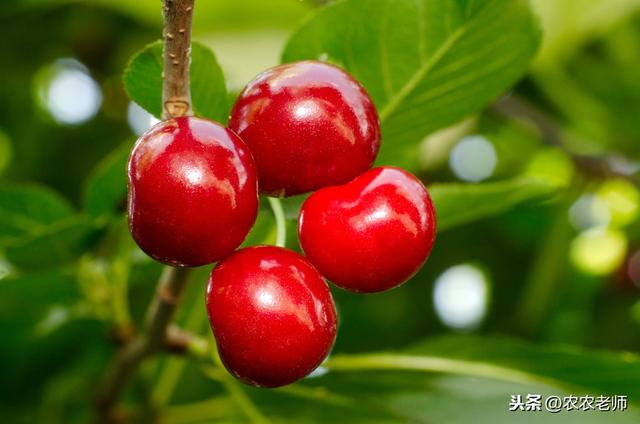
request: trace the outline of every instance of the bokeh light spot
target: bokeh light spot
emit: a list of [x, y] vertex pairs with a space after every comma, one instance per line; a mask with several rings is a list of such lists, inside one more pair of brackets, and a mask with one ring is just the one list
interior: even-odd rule
[[624, 261], [627, 247], [627, 239], [624, 233], [613, 229], [595, 228], [586, 231], [580, 234], [572, 241], [570, 249], [570, 259], [577, 268], [585, 273], [595, 275], [606, 275], [616, 270]]
[[99, 86], [95, 80], [90, 76], [86, 67], [76, 60], [72, 59], [59, 59], [46, 71], [47, 78], [43, 81], [39, 91], [42, 104], [57, 123], [76, 125], [85, 122], [93, 117], [98, 111], [102, 102], [102, 94]]
[[489, 178], [494, 172], [497, 162], [497, 156], [496, 151], [492, 143], [482, 136], [474, 135], [465, 137], [456, 144], [452, 150], [449, 159], [449, 166], [458, 178], [465, 181], [478, 182]]
[[311, 379], [316, 378], [325, 375], [329, 372], [329, 369], [323, 366], [320, 366], [314, 370], [304, 378]]
[[611, 217], [607, 203], [601, 198], [593, 194], [585, 194], [578, 198], [572, 205], [569, 210], [569, 219], [572, 225], [576, 230], [581, 231], [596, 227], [605, 227], [609, 224]]
[[486, 314], [489, 291], [489, 283], [485, 275], [478, 267], [468, 264], [460, 264], [452, 267], [444, 271], [436, 280], [433, 295], [433, 300], [436, 313], [442, 322], [448, 327], [459, 330], [471, 330], [477, 328]]
[[617, 225], [623, 226], [633, 222], [638, 216], [640, 204], [640, 194], [635, 186], [629, 182], [623, 179], [612, 179], [604, 182], [597, 191], [597, 195], [606, 203], [611, 217], [611, 223]]
[[570, 158], [563, 152], [559, 149], [555, 148], [546, 148], [536, 153], [529, 163], [526, 174], [543, 181], [553, 186], [564, 187], [570, 183], [574, 172], [574, 166]]
[[631, 175], [635, 174], [640, 171], [640, 162], [626, 157], [613, 154], [607, 158], [607, 161], [612, 170], [625, 175]]
[[128, 106], [127, 115], [128, 124], [134, 133], [138, 136], [142, 135], [145, 132], [160, 121], [151, 114], [134, 102], [130, 102]]

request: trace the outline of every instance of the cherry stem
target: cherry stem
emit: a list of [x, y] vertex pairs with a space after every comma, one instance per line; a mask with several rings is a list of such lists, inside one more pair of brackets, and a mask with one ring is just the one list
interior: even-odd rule
[[286, 243], [286, 223], [284, 211], [281, 203], [280, 199], [272, 197], [268, 197], [269, 202], [273, 212], [276, 222], [276, 241], [275, 245], [279, 247], [285, 247]]
[[[117, 401], [143, 360], [172, 345], [169, 340], [174, 332], [170, 331], [170, 326], [179, 303], [179, 299], [189, 278], [190, 269], [166, 266], [160, 278], [155, 295], [148, 308], [145, 326], [145, 331], [126, 344], [114, 361], [104, 383], [100, 386], [102, 390], [97, 401], [100, 422], [109, 423], [119, 420], [115, 408]], [[163, 119], [187, 115], [191, 114], [189, 79], [191, 25], [194, 0], [163, 0], [164, 30], [163, 115]]]
[[163, 34], [164, 43], [163, 54], [163, 109], [162, 118], [167, 119], [192, 114], [189, 82], [191, 27], [193, 12], [194, 0], [163, 0], [164, 29]]

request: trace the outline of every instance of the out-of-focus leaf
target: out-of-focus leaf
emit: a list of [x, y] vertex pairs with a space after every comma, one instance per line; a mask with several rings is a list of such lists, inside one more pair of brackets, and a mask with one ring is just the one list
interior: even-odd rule
[[256, 410], [269, 420], [302, 423], [330, 422], [369, 423], [429, 423], [436, 422], [459, 423], [493, 423], [497, 422], [526, 423], [540, 422], [541, 415], [553, 415], [544, 409], [544, 401], [539, 412], [509, 411], [510, 395], [521, 395], [525, 402], [528, 394], [540, 394], [544, 400], [548, 396], [627, 395], [630, 407], [625, 411], [563, 411], [558, 414], [562, 423], [604, 423], [609, 422], [632, 423], [640, 419], [638, 383], [640, 376], [640, 357], [630, 354], [587, 351], [563, 347], [543, 346], [502, 338], [454, 336], [431, 340], [402, 351], [370, 354], [336, 355], [323, 366], [320, 376], [305, 379], [301, 383], [275, 390], [245, 388], [255, 407], [251, 415], [239, 405], [235, 411], [214, 408], [222, 399], [177, 407], [169, 413], [170, 422], [183, 423], [217, 418], [249, 423]]
[[24, 276], [7, 278], [0, 281], [0, 362], [11, 365], [3, 368], [3, 383], [0, 387], [0, 393], [3, 400], [12, 403], [25, 402], [33, 391], [37, 392], [43, 383], [50, 377], [65, 367], [73, 364], [75, 357], [88, 349], [102, 346], [100, 340], [103, 336], [104, 329], [96, 321], [84, 319], [77, 320], [70, 317], [55, 331], [42, 332], [43, 324], [62, 314], [72, 315], [72, 307], [82, 297], [73, 274], [54, 271], [31, 273]]
[[640, 377], [640, 356], [629, 353], [590, 351], [572, 347], [541, 346], [504, 338], [458, 336], [437, 338], [414, 346], [398, 354], [391, 353], [336, 356], [328, 365], [330, 369], [343, 371], [352, 370], [399, 370], [437, 372], [457, 374], [524, 384], [530, 383], [539, 384], [592, 394], [610, 394], [627, 395], [631, 403], [640, 405], [640, 391], [636, 388]]
[[127, 187], [126, 172], [126, 165], [131, 147], [131, 143], [124, 143], [103, 160], [89, 177], [86, 184], [85, 189], [84, 207], [87, 213], [94, 218], [98, 218], [111, 215], [118, 212], [126, 198]]
[[165, 418], [169, 424], [189, 424], [205, 422], [227, 422], [232, 423], [249, 422], [248, 417], [243, 416], [242, 411], [233, 404], [233, 400], [229, 397], [219, 397], [196, 403], [176, 406], [168, 409]]
[[[43, 390], [39, 407], [32, 411], [33, 408], [24, 408], [35, 414], [31, 422], [55, 422], [68, 424], [92, 422], [95, 418], [95, 401], [96, 391], [103, 387], [94, 383], [103, 378], [105, 363], [107, 365], [111, 351], [107, 341], [96, 340], [92, 345], [86, 347], [87, 351], [65, 364], [66, 368], [49, 380]], [[87, 325], [87, 329], [91, 328]]]
[[60, 221], [9, 244], [5, 248], [5, 255], [10, 262], [20, 268], [31, 270], [42, 269], [66, 263], [78, 257], [92, 241], [93, 227], [91, 220], [87, 217], [82, 215], [76, 215]]
[[438, 229], [440, 231], [506, 212], [518, 205], [531, 201], [547, 199], [557, 188], [535, 179], [520, 177], [515, 179], [477, 184], [443, 183], [437, 183], [430, 186], [429, 191], [436, 208]]
[[[227, 112], [227, 94], [223, 74], [213, 52], [200, 43], [193, 42], [191, 48], [190, 85], [192, 96], [192, 106], [196, 115], [220, 122], [226, 122]], [[162, 41], [155, 41], [133, 56], [124, 73], [123, 77], [125, 88], [131, 99], [152, 114], [159, 118], [162, 112]]]
[[581, 45], [594, 37], [600, 36], [619, 22], [632, 16], [634, 12], [640, 9], [640, 0], [565, 0], [561, 1], [553, 0], [533, 0], [532, 5], [540, 17], [544, 31], [543, 43], [536, 61], [536, 66], [557, 66], [558, 62], [575, 53]]
[[0, 246], [20, 238], [27, 237], [40, 233], [51, 224], [72, 216], [73, 212], [72, 208], [67, 201], [54, 192], [42, 187], [30, 185], [6, 185], [0, 187]]
[[[214, 2], [203, 1], [197, 3], [193, 19], [195, 33], [217, 31], [250, 27], [290, 27], [298, 19], [303, 17], [311, 7], [315, 6], [321, 2], [313, 0], [292, 1], [288, 0], [244, 0], [240, 2], [233, 0], [218, 0]], [[138, 20], [147, 25], [154, 25], [160, 28], [162, 24], [162, 15], [157, 1], [153, 0], [91, 0], [89, 4], [94, 5], [126, 15]], [[29, 7], [37, 7], [41, 9], [71, 3], [78, 3], [79, 0], [17, 0], [8, 2], [7, 11], [21, 11]]]
[[305, 59], [326, 59], [344, 66], [365, 86], [378, 108], [383, 130], [383, 141], [379, 162], [389, 164], [416, 165], [415, 149], [419, 141], [429, 133], [452, 124], [479, 110], [511, 85], [523, 74], [536, 51], [539, 39], [538, 28], [525, 0], [436, 0], [376, 0], [372, 1], [346, 0], [331, 4], [302, 26], [290, 39], [283, 55], [283, 62]]
[[[32, 327], [47, 314], [49, 305], [71, 305], [80, 295], [76, 282], [72, 276], [55, 271], [30, 274], [20, 277], [10, 277], [0, 281], [0, 325], [7, 331], [14, 331], [20, 327]], [[8, 342], [10, 338], [4, 337], [0, 340]]]
[[521, 395], [525, 401], [528, 394], [540, 394], [544, 397], [553, 395], [562, 397], [581, 392], [571, 392], [555, 387], [532, 382], [522, 383], [447, 374], [431, 374], [402, 371], [375, 370], [362, 372], [328, 374], [313, 381], [277, 391], [251, 390], [253, 400], [265, 417], [277, 422], [315, 423], [336, 422], [386, 424], [415, 423], [446, 423], [463, 424], [471, 422], [483, 424], [506, 423], [534, 423], [547, 422], [539, 418], [557, 415], [558, 422], [575, 424], [590, 423], [615, 423], [631, 424], [640, 418], [640, 413], [635, 406], [625, 411], [607, 412], [582, 412], [572, 411], [553, 414], [545, 411], [543, 406], [541, 412], [509, 411], [510, 395]]

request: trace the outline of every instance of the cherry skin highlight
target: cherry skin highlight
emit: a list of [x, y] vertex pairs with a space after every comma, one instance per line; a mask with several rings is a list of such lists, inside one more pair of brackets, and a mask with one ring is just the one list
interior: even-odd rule
[[436, 219], [434, 207], [427, 191], [421, 182], [413, 175], [401, 169], [392, 167], [378, 167], [370, 170], [346, 184], [322, 189], [312, 194], [304, 203], [301, 209], [298, 226], [300, 245], [311, 263], [330, 281], [346, 290], [365, 293], [379, 292], [396, 287], [412, 277], [422, 266], [430, 254], [436, 236]]
[[211, 121], [193, 117], [180, 117], [161, 122], [142, 135], [133, 148], [128, 163], [128, 200], [129, 226], [133, 237], [142, 250], [158, 261], [175, 266], [200, 266], [222, 259], [235, 250], [244, 239], [255, 221], [258, 207], [257, 180], [254, 162], [246, 145], [231, 131]]
[[218, 264], [212, 272], [207, 286], [206, 303], [209, 319], [222, 361], [230, 372], [245, 383], [261, 387], [276, 387], [289, 384], [302, 378], [319, 366], [331, 350], [336, 337], [337, 321], [335, 306], [326, 282], [314, 267], [302, 256], [284, 248], [269, 246], [257, 246], [239, 250]]
[[304, 61], [277, 66], [263, 72], [247, 85], [239, 97], [230, 115], [229, 127], [234, 131], [248, 144], [256, 161], [260, 192], [273, 196], [287, 196], [304, 193], [326, 186], [345, 183], [370, 168], [374, 162], [380, 146], [380, 124], [374, 104], [362, 86], [342, 69], [322, 62]]

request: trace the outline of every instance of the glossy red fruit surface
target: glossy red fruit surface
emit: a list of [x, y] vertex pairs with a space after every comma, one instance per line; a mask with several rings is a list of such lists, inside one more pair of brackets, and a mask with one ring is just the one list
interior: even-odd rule
[[401, 169], [390, 167], [373, 168], [345, 185], [325, 188], [314, 193], [303, 203], [299, 220], [299, 238], [301, 246], [311, 263], [330, 281], [347, 290], [366, 293], [383, 291], [398, 286], [413, 276], [422, 266], [430, 254], [436, 236], [436, 219], [434, 207], [427, 191], [421, 182], [413, 175]]
[[377, 155], [380, 144], [380, 124], [374, 105], [362, 86], [343, 70], [325, 63], [313, 61], [304, 61], [274, 67], [257, 76], [241, 93], [231, 113], [229, 125], [249, 146], [257, 163], [260, 191], [271, 196], [287, 196], [307, 192], [326, 186], [345, 183], [371, 167]]
[[263, 387], [275, 387], [289, 384], [305, 376], [316, 368], [330, 352], [336, 336], [337, 322], [335, 306], [327, 284], [318, 272], [304, 257], [290, 250], [271, 246], [257, 246], [240, 250], [218, 264], [211, 274], [207, 287], [206, 304], [210, 322], [222, 361], [231, 373], [246, 383]]
[[213, 122], [193, 117], [180, 117], [159, 123], [142, 135], [133, 148], [128, 162], [129, 226], [133, 237], [143, 251], [158, 261], [177, 266], [199, 266], [222, 259], [238, 247], [244, 239], [255, 221], [258, 207], [257, 180], [254, 162], [246, 145], [231, 131]]

